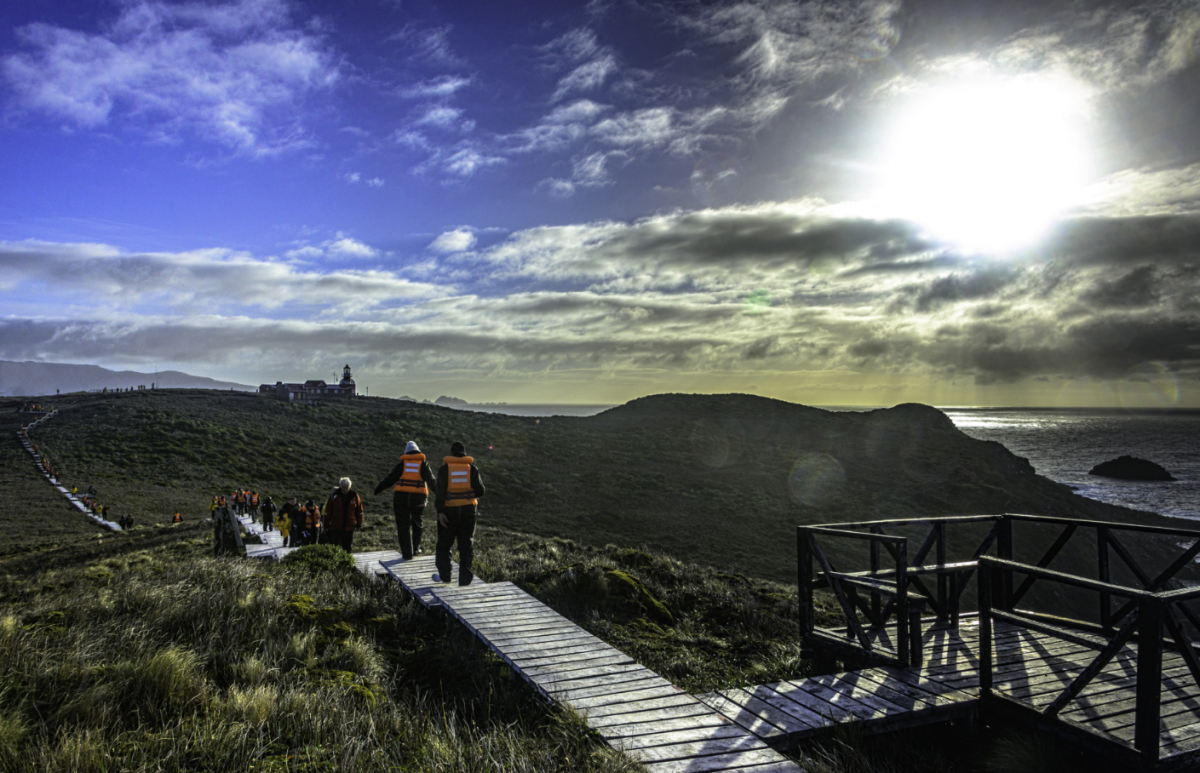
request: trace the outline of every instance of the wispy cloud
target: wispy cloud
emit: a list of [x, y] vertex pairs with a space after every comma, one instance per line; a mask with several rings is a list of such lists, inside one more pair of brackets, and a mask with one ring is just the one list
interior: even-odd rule
[[460, 228], [445, 232], [438, 236], [429, 246], [430, 250], [438, 253], [447, 254], [462, 252], [470, 249], [476, 244], [476, 237], [470, 229]]
[[56, 116], [86, 129], [112, 124], [137, 130], [153, 140], [171, 142], [193, 135], [249, 155], [270, 155], [306, 146], [312, 142], [298, 116], [308, 96], [331, 87], [339, 80], [341, 62], [318, 35], [294, 26], [288, 5], [282, 0], [240, 0], [211, 6], [140, 2], [124, 5], [118, 17], [97, 34], [44, 24], [29, 24], [16, 32], [27, 51], [10, 55], [3, 60], [4, 75], [26, 109]]

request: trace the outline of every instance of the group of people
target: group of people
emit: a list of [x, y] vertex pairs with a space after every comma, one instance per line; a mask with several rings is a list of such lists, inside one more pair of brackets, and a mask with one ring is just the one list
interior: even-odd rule
[[[450, 582], [452, 570], [450, 554], [457, 543], [459, 554], [459, 586], [469, 585], [473, 579], [473, 540], [477, 519], [478, 499], [486, 493], [479, 470], [461, 442], [454, 442], [435, 475], [416, 442], [408, 442], [398, 464], [373, 490], [376, 496], [391, 486], [393, 493], [393, 511], [401, 554], [406, 560], [420, 553], [424, 535], [423, 516], [432, 489], [438, 529], [435, 551], [435, 582]], [[355, 532], [363, 527], [364, 502], [348, 477], [343, 477], [321, 506], [315, 498], [301, 503], [294, 495], [278, 509], [270, 497], [264, 497], [260, 505], [257, 492], [240, 490], [227, 497], [223, 495], [214, 496], [210, 504], [213, 516], [216, 555], [236, 553], [236, 546], [240, 546], [240, 532], [231, 513], [257, 516], [260, 509], [264, 529], [277, 528], [289, 548], [317, 544], [336, 544], [350, 553]]]
[[473, 458], [467, 455], [464, 443], [456, 442], [451, 445], [450, 454], [444, 458], [435, 478], [425, 456], [415, 442], [410, 441], [394, 470], [373, 490], [376, 495], [393, 486], [393, 510], [402, 557], [409, 559], [420, 552], [423, 533], [423, 514], [428, 502], [429, 489], [433, 488], [438, 522], [438, 534], [435, 550], [435, 565], [438, 571], [433, 577], [434, 582], [449, 582], [451, 577], [450, 552], [457, 542], [459, 553], [459, 586], [469, 585], [473, 578], [473, 538], [476, 525], [478, 498], [484, 496], [485, 488]]

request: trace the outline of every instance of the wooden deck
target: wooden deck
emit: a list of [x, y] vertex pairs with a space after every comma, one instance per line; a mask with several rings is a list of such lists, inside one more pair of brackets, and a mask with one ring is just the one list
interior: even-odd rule
[[[853, 722], [865, 733], [885, 732], [969, 716], [979, 705], [978, 619], [964, 617], [957, 630], [935, 625], [923, 634], [925, 660], [919, 668], [876, 667], [853, 672], [786, 681], [738, 690], [726, 690], [699, 696], [701, 700], [776, 748], [786, 748], [840, 723]], [[1096, 646], [1073, 643], [1003, 623], [996, 623], [993, 695], [1009, 709], [1020, 710], [1017, 701], [1031, 705], [1034, 712], [1044, 710], [1094, 659], [1105, 639], [1079, 634]], [[1138, 760], [1133, 746], [1137, 645], [1126, 645], [1058, 716], [1060, 721], [1046, 720], [1047, 727], [1066, 729], [1084, 741], [1101, 742], [1105, 751], [1124, 750], [1133, 766]], [[1200, 692], [1180, 653], [1166, 652], [1163, 657], [1160, 769], [1182, 769], [1196, 764], [1200, 747]], [[886, 642], [886, 635], [876, 631], [873, 638]]]
[[[24, 448], [31, 456], [40, 474], [61, 494], [67, 499], [69, 503], [87, 517], [103, 527], [116, 531], [121, 531], [121, 526], [92, 513], [82, 500], [60, 484], [58, 480], [47, 470], [40, 460], [38, 454], [33, 447], [32, 441], [24, 434], [17, 432], [18, 438]], [[44, 415], [25, 427], [26, 432], [35, 428], [57, 415], [57, 409]]]

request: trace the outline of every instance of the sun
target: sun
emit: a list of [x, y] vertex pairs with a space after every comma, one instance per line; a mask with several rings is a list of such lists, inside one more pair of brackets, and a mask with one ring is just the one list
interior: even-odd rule
[[928, 230], [930, 235], [967, 251], [1004, 253], [1032, 244], [1068, 209], [1079, 203], [1090, 174], [1092, 159], [1086, 111], [1086, 90], [1068, 79], [1043, 76], [989, 77], [931, 87], [912, 95], [888, 128], [877, 168], [880, 178], [874, 201], [887, 216], [912, 220]]

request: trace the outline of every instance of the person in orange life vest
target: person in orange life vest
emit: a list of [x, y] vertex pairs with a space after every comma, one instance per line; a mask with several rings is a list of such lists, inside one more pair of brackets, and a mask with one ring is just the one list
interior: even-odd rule
[[318, 544], [321, 526], [321, 519], [320, 512], [313, 499], [309, 499], [301, 509], [302, 517], [302, 523], [300, 544], [304, 546]]
[[248, 496], [249, 512], [254, 520], [258, 520], [260, 502], [259, 497], [256, 491], [251, 491]]
[[180, 513], [176, 512], [172, 519], [172, 524], [178, 524], [182, 523], [182, 518]]
[[387, 477], [375, 488], [374, 493], [378, 495], [389, 486], [393, 486], [393, 510], [401, 552], [404, 559], [410, 559], [419, 552], [423, 533], [422, 516], [427, 503], [429, 487], [436, 488], [436, 481], [424, 455], [415, 442], [409, 441], [399, 462]]
[[340, 545], [346, 552], [350, 554], [355, 530], [362, 527], [364, 510], [361, 498], [357, 491], [351, 490], [352, 482], [347, 476], [339, 480], [339, 487], [332, 492], [325, 505], [324, 526], [325, 526], [323, 542]]
[[465, 456], [465, 445], [456, 441], [451, 448], [451, 455], [444, 458], [437, 477], [435, 504], [439, 525], [435, 561], [438, 573], [433, 576], [434, 582], [449, 582], [451, 577], [450, 551], [457, 541], [459, 553], [459, 586], [466, 586], [472, 582], [473, 538], [477, 516], [477, 500], [484, 495], [485, 489], [472, 457]]

